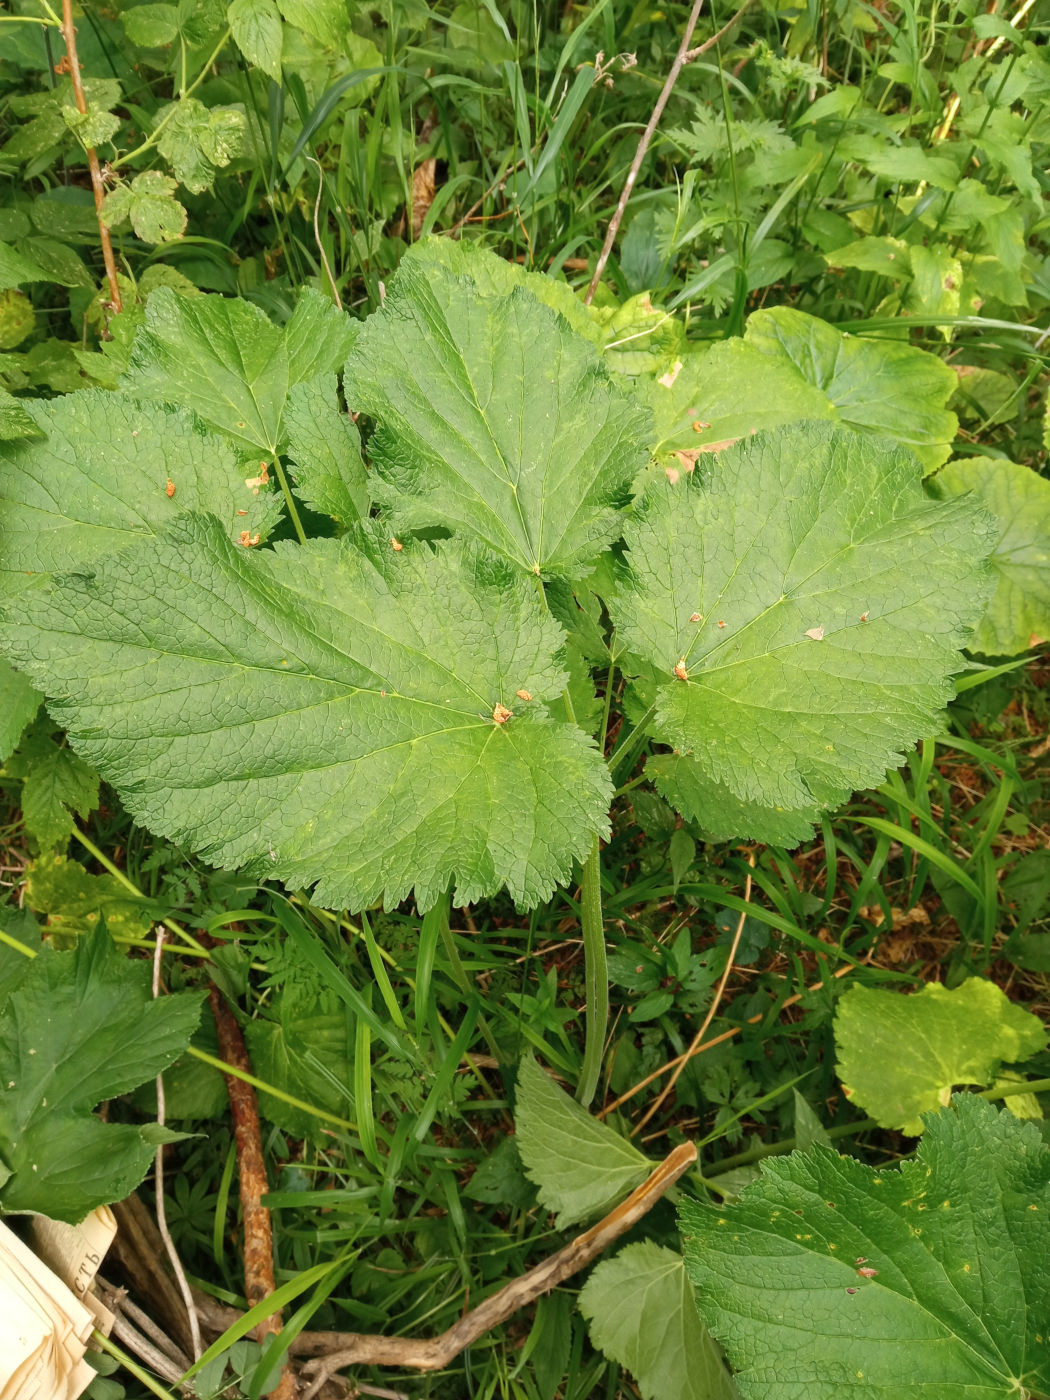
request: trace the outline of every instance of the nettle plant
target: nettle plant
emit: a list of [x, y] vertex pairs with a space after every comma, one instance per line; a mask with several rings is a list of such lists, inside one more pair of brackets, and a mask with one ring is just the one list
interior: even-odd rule
[[[282, 329], [247, 302], [156, 291], [120, 388], [21, 403], [27, 436], [6, 443], [0, 462], [0, 547], [7, 595], [2, 642], [10, 659], [42, 691], [74, 750], [114, 786], [136, 820], [212, 861], [310, 889], [320, 904], [356, 910], [413, 896], [420, 913], [505, 892], [527, 909], [579, 874], [588, 969], [588, 1034], [580, 1101], [591, 1100], [601, 1061], [607, 998], [598, 859], [616, 789], [648, 744], [646, 776], [676, 809], [712, 837], [795, 844], [857, 787], [872, 784], [936, 723], [989, 592], [990, 520], [970, 496], [928, 500], [922, 471], [946, 456], [953, 420], [943, 407], [955, 379], [935, 358], [897, 343], [856, 342], [798, 312], [700, 356], [683, 353], [663, 375], [622, 376], [603, 363], [604, 328], [560, 285], [447, 243], [425, 243], [406, 258], [382, 309], [362, 325], [309, 292]], [[878, 434], [895, 426], [928, 460]]]

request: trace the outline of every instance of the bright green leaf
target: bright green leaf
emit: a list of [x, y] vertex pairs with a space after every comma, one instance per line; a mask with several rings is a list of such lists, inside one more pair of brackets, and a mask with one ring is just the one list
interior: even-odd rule
[[326, 375], [291, 387], [283, 420], [288, 455], [291, 459], [291, 471], [298, 495], [312, 508], [329, 515], [345, 527], [368, 516], [369, 490], [366, 471], [361, 455], [359, 433], [349, 416], [339, 410], [335, 375]]
[[122, 10], [121, 21], [129, 38], [134, 43], [143, 47], [163, 47], [175, 41], [179, 28], [179, 14], [176, 6], [167, 4], [146, 4]]
[[9, 996], [0, 1021], [0, 1074], [6, 1090], [0, 1101], [0, 1157], [12, 1174], [0, 1190], [0, 1205], [6, 1212], [37, 1212], [74, 1224], [99, 1205], [123, 1199], [138, 1185], [156, 1154], [156, 1135], [134, 1125], [102, 1122], [90, 1112], [100, 1101], [120, 1095], [161, 1071], [183, 1051], [199, 1018], [201, 993], [181, 993], [153, 1000], [149, 964], [122, 958], [105, 932], [84, 935], [73, 952], [57, 952], [48, 946], [32, 961], [16, 993]]
[[647, 1177], [653, 1165], [636, 1147], [611, 1128], [585, 1111], [538, 1066], [531, 1056], [524, 1057], [519, 1068], [515, 1106], [516, 1140], [527, 1174], [537, 1185], [541, 1204], [556, 1214], [559, 1230], [609, 1210]]
[[1050, 1270], [1050, 1151], [1037, 1129], [975, 1097], [957, 1095], [951, 1108], [931, 1115], [915, 1159], [897, 1169], [871, 1168], [822, 1147], [763, 1164], [761, 1179], [745, 1191], [739, 1204], [717, 1208], [686, 1201], [680, 1217], [687, 1268], [696, 1287], [699, 1313], [728, 1354], [740, 1393], [749, 1400], [840, 1400], [844, 1393], [887, 1400], [1005, 1400], [1050, 1392]]
[[909, 245], [899, 238], [866, 236], [823, 255], [829, 266], [835, 268], [853, 268], [857, 270], [875, 272], [896, 280], [902, 280], [908, 277], [911, 269]]
[[996, 590], [978, 626], [973, 646], [986, 655], [1013, 655], [1050, 639], [1050, 481], [1027, 467], [1010, 462], [983, 458], [951, 462], [930, 481], [931, 492], [941, 499], [948, 499], [972, 491], [996, 520], [998, 538], [991, 561], [996, 580]]
[[192, 193], [199, 194], [210, 186], [218, 169], [225, 167], [240, 151], [244, 138], [246, 126], [244, 114], [239, 109], [224, 107], [207, 107], [196, 98], [186, 97], [158, 111], [156, 124], [166, 123], [158, 139], [158, 150], [171, 167], [176, 178]]
[[26, 829], [37, 841], [42, 850], [49, 850], [65, 842], [75, 829], [73, 813], [85, 819], [98, 804], [99, 776], [72, 750], [55, 742], [48, 726], [30, 731], [7, 764], [8, 775], [22, 780], [21, 806]]
[[280, 14], [274, 0], [232, 0], [227, 12], [227, 17], [235, 42], [246, 60], [260, 68], [277, 83], [281, 82], [282, 27]]
[[[344, 1011], [324, 1013], [315, 1008], [291, 1010], [284, 995], [276, 1020], [257, 1018], [248, 1023], [245, 1034], [255, 1072], [262, 1080], [311, 1105], [343, 1118], [353, 1111], [349, 1086], [352, 1081], [353, 1027]], [[258, 1104], [264, 1117], [298, 1138], [320, 1143], [326, 1140], [323, 1121], [270, 1094], [261, 1091]]]
[[75, 106], [67, 105], [62, 107], [62, 116], [66, 125], [85, 149], [93, 149], [111, 140], [119, 128], [121, 120], [113, 113], [102, 109], [92, 103], [88, 103], [87, 110], [83, 113]]
[[381, 311], [366, 321], [346, 368], [348, 406], [371, 415], [379, 425], [369, 447], [377, 480], [372, 490], [390, 509], [397, 531], [441, 525], [475, 538], [522, 569], [535, 574], [578, 572], [620, 533], [621, 519], [617, 509], [644, 460], [645, 420], [640, 410], [611, 382], [592, 344], [573, 334], [565, 321], [521, 288], [504, 297], [476, 296], [473, 285], [434, 259], [403, 263]]
[[187, 411], [141, 404], [120, 393], [88, 390], [51, 400], [25, 400], [26, 407], [47, 438], [0, 443], [0, 588], [27, 572], [48, 572], [84, 567], [138, 535], [154, 536], [184, 510], [207, 510], [221, 517], [232, 539], [266, 533], [280, 516], [280, 499], [265, 488], [247, 485], [255, 459], [245, 461], [230, 442], [206, 431]]
[[349, 29], [349, 21], [345, 0], [277, 0], [280, 10], [286, 21], [302, 30], [329, 47], [341, 47]]
[[98, 927], [103, 917], [111, 936], [142, 938], [150, 932], [152, 906], [132, 894], [111, 874], [91, 875], [79, 863], [59, 854], [42, 856], [29, 867], [27, 879], [27, 902], [32, 909], [47, 916], [49, 931], [61, 936], [77, 936]]
[[[960, 314], [960, 296], [963, 280], [962, 263], [943, 245], [932, 247], [917, 245], [910, 250], [913, 278], [908, 290], [906, 305], [912, 314], [933, 318], [942, 317], [951, 318]], [[942, 326], [939, 331], [946, 340], [951, 338], [952, 326]]]
[[596, 1265], [579, 1297], [579, 1309], [588, 1323], [592, 1343], [609, 1357], [627, 1368], [637, 1381], [643, 1400], [733, 1400], [738, 1395], [713, 1341], [700, 1321], [692, 1288], [681, 1255], [650, 1241], [627, 1245], [613, 1258]]
[[350, 342], [352, 321], [314, 292], [304, 293], [284, 330], [277, 328], [252, 302], [215, 296], [188, 298], [162, 286], [148, 297], [145, 326], [135, 341], [130, 369], [122, 384], [133, 395], [183, 405], [213, 427], [252, 447], [271, 454], [278, 450], [282, 439], [282, 420], [289, 387], [335, 369]]
[[20, 401], [0, 388], [0, 441], [7, 441], [39, 436], [40, 431], [34, 421]]
[[0, 763], [6, 761], [16, 746], [24, 730], [36, 713], [43, 698], [22, 673], [18, 672], [6, 661], [0, 658]]
[[31, 334], [35, 327], [36, 322], [34, 308], [28, 297], [13, 288], [0, 292], [0, 352], [10, 350], [17, 346]]
[[[562, 637], [528, 581], [450, 544], [394, 551], [384, 536], [364, 541], [364, 549], [334, 539], [252, 553], [229, 542], [215, 517], [187, 517], [163, 536], [98, 562], [90, 575], [72, 575], [12, 599], [11, 656], [34, 655], [29, 674], [45, 681], [56, 721], [66, 727], [76, 748], [114, 784], [137, 819], [227, 867], [243, 863], [300, 887], [318, 881], [317, 899], [337, 907], [399, 902], [413, 887], [423, 909], [455, 882], [460, 905], [505, 888], [522, 906], [541, 902], [606, 828], [610, 783], [601, 755], [575, 726], [551, 722], [545, 709], [564, 689], [565, 673], [553, 658]], [[520, 688], [534, 696], [526, 707], [515, 695]]]
[[186, 209], [173, 197], [178, 182], [157, 171], [147, 171], [135, 177], [130, 184], [120, 185], [106, 196], [103, 206], [103, 216], [108, 227], [113, 228], [129, 220], [136, 235], [145, 242], [153, 244], [177, 240], [185, 232], [187, 217]]
[[933, 355], [898, 342], [857, 339], [805, 313], [782, 307], [752, 314], [743, 340], [731, 338], [687, 355], [668, 372], [643, 388], [656, 420], [653, 450], [663, 464], [681, 471], [740, 437], [801, 420], [826, 419], [860, 431], [894, 438], [914, 451], [929, 472], [948, 457], [957, 419], [945, 407], [957, 384], [953, 372]]
[[837, 1003], [835, 1031], [838, 1056], [837, 1071], [852, 1101], [884, 1126], [916, 1135], [922, 1131], [921, 1115], [948, 1102], [954, 1086], [991, 1085], [1002, 1065], [1026, 1060], [1046, 1046], [1047, 1034], [1036, 1016], [1011, 1002], [993, 982], [971, 977], [953, 990], [933, 982], [911, 995], [854, 986]]
[[0, 242], [0, 291], [16, 287], [23, 283], [48, 280], [48, 273], [29, 257], [24, 256], [12, 247]]
[[[711, 809], [698, 820], [717, 829], [736, 824], [738, 836], [757, 836], [772, 815], [804, 830], [819, 809], [836, 805], [857, 787], [876, 784], [910, 744], [928, 733], [951, 693], [950, 676], [961, 665], [958, 653], [990, 590], [984, 562], [990, 523], [972, 502], [953, 501], [949, 510], [930, 508], [910, 454], [842, 430], [806, 424], [747, 440], [710, 459], [710, 468], [676, 484], [658, 480], [626, 533], [633, 581], [610, 606], [620, 638], [661, 678], [652, 733], [698, 765]], [[729, 793], [732, 806], [721, 809], [719, 790]]]

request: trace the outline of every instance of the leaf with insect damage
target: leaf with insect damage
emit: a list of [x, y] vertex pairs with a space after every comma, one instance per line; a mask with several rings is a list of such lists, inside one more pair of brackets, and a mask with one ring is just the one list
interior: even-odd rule
[[610, 606], [620, 639], [659, 678], [651, 733], [682, 756], [677, 764], [662, 763], [660, 790], [686, 813], [718, 833], [781, 842], [805, 837], [820, 810], [840, 803], [854, 788], [876, 783], [905, 748], [928, 732], [951, 693], [950, 675], [962, 665], [958, 650], [981, 612], [991, 582], [983, 559], [990, 547], [990, 521], [968, 498], [937, 505], [925, 499], [911, 454], [844, 430], [801, 424], [756, 437], [707, 460], [704, 468], [676, 483], [658, 479], [625, 534], [633, 578]]
[[437, 525], [476, 540], [523, 571], [538, 575], [579, 575], [618, 536], [631, 482], [645, 463], [646, 414], [608, 375], [593, 344], [572, 332], [566, 320], [521, 286], [505, 296], [483, 295], [471, 277], [456, 275], [443, 261], [425, 253], [405, 258], [381, 310], [366, 322], [345, 368], [348, 407], [372, 416], [378, 426], [370, 444], [377, 497], [390, 511], [395, 533]]
[[611, 786], [598, 748], [574, 725], [555, 721], [547, 708], [563, 693], [567, 675], [554, 656], [564, 637], [530, 584], [503, 563], [451, 544], [393, 546], [382, 532], [253, 552], [238, 547], [215, 517], [187, 516], [165, 533], [98, 561], [90, 574], [68, 575], [14, 597], [4, 635], [8, 653], [47, 689], [52, 714], [81, 755], [118, 789], [129, 811], [149, 828], [192, 847], [214, 863], [317, 887], [317, 899], [335, 907], [396, 903], [413, 890], [424, 909], [455, 883], [458, 904], [506, 889], [520, 905], [545, 899], [606, 829]]
[[738, 1204], [715, 1207], [687, 1201], [680, 1215], [687, 1269], [696, 1287], [699, 1312], [734, 1366], [736, 1385], [746, 1400], [834, 1400], [847, 1393], [882, 1400], [994, 1400], [1050, 1394], [1050, 1270], [1050, 1150], [1036, 1128], [974, 1096], [956, 1095], [950, 1106], [925, 1116], [926, 1128], [915, 1158], [896, 1169], [874, 1169], [820, 1145], [762, 1165], [760, 1179], [744, 1190]]

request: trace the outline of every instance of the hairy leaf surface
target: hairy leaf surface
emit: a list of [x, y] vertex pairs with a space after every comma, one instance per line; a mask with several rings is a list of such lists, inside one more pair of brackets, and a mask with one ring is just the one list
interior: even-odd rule
[[515, 1115], [517, 1145], [527, 1174], [537, 1185], [541, 1203], [556, 1214], [559, 1229], [607, 1211], [645, 1179], [654, 1165], [635, 1146], [598, 1119], [585, 1111], [539, 1067], [530, 1055], [522, 1059], [518, 1073]]
[[993, 1084], [1002, 1065], [1024, 1061], [1044, 1048], [1048, 1037], [1037, 1016], [1012, 1003], [994, 983], [971, 977], [953, 990], [932, 982], [910, 996], [861, 986], [852, 987], [836, 1005], [835, 1032], [838, 1054], [837, 1071], [853, 1102], [884, 1126], [917, 1136], [922, 1130], [922, 1114], [948, 1102], [953, 1086]]
[[975, 1097], [958, 1095], [950, 1107], [929, 1115], [916, 1157], [896, 1170], [874, 1169], [820, 1146], [762, 1165], [762, 1175], [736, 1205], [716, 1208], [688, 1201], [680, 1213], [687, 1267], [697, 1289], [699, 1312], [727, 1352], [746, 1400], [839, 1400], [845, 1392], [878, 1400], [998, 1400], [1047, 1392], [1050, 1385], [1050, 1270], [1050, 1150], [1035, 1127]]
[[41, 1213], [75, 1223], [97, 1206], [123, 1198], [138, 1185], [153, 1159], [158, 1140], [148, 1127], [102, 1122], [90, 1112], [101, 1101], [126, 1092], [161, 1071], [183, 1052], [199, 1019], [201, 993], [181, 993], [153, 1000], [149, 965], [121, 957], [105, 930], [83, 935], [72, 953], [45, 947], [31, 963], [17, 988], [9, 994], [0, 1019], [0, 1068], [6, 1092], [0, 1097], [0, 1159], [11, 1174], [0, 1189], [0, 1205], [5, 1211]]
[[454, 881], [459, 904], [505, 888], [527, 906], [544, 899], [606, 828], [610, 785], [601, 755], [577, 727], [551, 721], [545, 707], [562, 693], [566, 677], [554, 655], [563, 637], [526, 579], [450, 544], [394, 550], [388, 540], [352, 544], [329, 539], [257, 553], [232, 545], [215, 517], [187, 517], [164, 536], [100, 561], [92, 573], [67, 576], [12, 600], [9, 648], [48, 689], [52, 714], [84, 757], [115, 785], [133, 814], [153, 830], [188, 844], [218, 865], [252, 867], [298, 885], [318, 883], [318, 898], [337, 907], [399, 902], [413, 887], [424, 909]]
[[712, 829], [769, 840], [771, 822], [801, 836], [819, 809], [839, 803], [855, 788], [877, 782], [906, 746], [926, 734], [951, 694], [950, 675], [961, 664], [958, 652], [987, 597], [987, 519], [976, 505], [963, 499], [938, 507], [925, 500], [911, 454], [819, 425], [802, 425], [740, 443], [678, 483], [655, 482], [640, 515], [625, 531], [634, 582], [610, 606], [626, 646], [665, 679], [657, 694], [653, 733], [700, 767], [688, 810], [705, 806]]
[[944, 500], [972, 491], [996, 519], [998, 538], [990, 561], [996, 577], [996, 590], [976, 630], [974, 649], [989, 655], [1013, 655], [1050, 639], [1050, 482], [1028, 467], [1011, 462], [985, 459], [950, 462], [930, 483], [932, 494]]
[[136, 536], [154, 537], [181, 512], [204, 509], [219, 517], [233, 540], [245, 531], [265, 537], [281, 514], [282, 502], [268, 489], [245, 484], [259, 468], [225, 439], [207, 431], [187, 411], [144, 404], [119, 393], [86, 390], [55, 399], [26, 401], [26, 407], [45, 436], [16, 442], [0, 442], [0, 589], [26, 574], [81, 568], [105, 553], [119, 549]]
[[312, 508], [329, 515], [346, 527], [367, 516], [370, 496], [365, 466], [361, 454], [359, 433], [349, 416], [338, 409], [335, 375], [323, 375], [293, 386], [289, 392], [284, 418], [288, 454], [292, 460], [292, 472], [298, 494]]
[[645, 461], [646, 415], [610, 380], [593, 345], [572, 332], [565, 320], [521, 287], [505, 296], [479, 296], [470, 278], [456, 276], [442, 263], [415, 259], [402, 266], [381, 311], [367, 320], [346, 366], [346, 392], [350, 408], [368, 413], [379, 424], [369, 448], [380, 482], [374, 487], [400, 530], [443, 525], [475, 539], [523, 570], [539, 575], [577, 573], [621, 532], [620, 504]]
[[597, 1264], [580, 1294], [579, 1307], [588, 1324], [593, 1344], [632, 1373], [645, 1400], [733, 1400], [738, 1395], [716, 1347], [699, 1318], [692, 1287], [680, 1254], [651, 1242], [629, 1244], [613, 1258]]

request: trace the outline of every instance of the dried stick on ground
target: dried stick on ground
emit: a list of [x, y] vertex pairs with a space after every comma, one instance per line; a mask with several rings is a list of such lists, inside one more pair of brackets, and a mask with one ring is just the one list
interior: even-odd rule
[[[250, 1308], [270, 1296], [275, 1290], [270, 1212], [261, 1202], [268, 1189], [255, 1090], [249, 1083], [227, 1074], [225, 1078], [233, 1119], [239, 1178], [239, 1189], [242, 1212], [245, 1294]], [[236, 1068], [251, 1073], [251, 1064], [240, 1026], [214, 982], [208, 994], [217, 1030], [220, 1054], [223, 1060]], [[273, 1400], [293, 1400], [298, 1391], [291, 1367], [285, 1365], [279, 1384], [270, 1394]], [[261, 1343], [281, 1331], [280, 1314], [275, 1312], [259, 1323], [255, 1330], [256, 1339]]]
[[[548, 1259], [492, 1295], [437, 1338], [421, 1340], [348, 1333], [313, 1334], [314, 1339], [323, 1336], [329, 1353], [306, 1365], [311, 1383], [302, 1400], [311, 1400], [336, 1371], [351, 1365], [386, 1365], [429, 1371], [443, 1369], [466, 1347], [529, 1303], [581, 1269], [636, 1223], [696, 1160], [696, 1148], [691, 1142], [677, 1146], [632, 1194], [597, 1224]], [[301, 1343], [311, 1344], [305, 1332], [292, 1347], [299, 1351]]]
[[609, 224], [603, 246], [591, 281], [584, 298], [585, 305], [591, 304], [609, 257], [627, 205], [646, 153], [670, 95], [683, 67], [709, 50], [732, 28], [755, 0], [748, 0], [720, 30], [695, 49], [689, 49], [689, 43], [699, 18], [703, 0], [695, 0], [680, 45], [649, 120], [640, 140], [615, 211]]
[[[86, 147], [86, 152], [94, 196], [102, 250], [112, 309], [116, 312], [123, 310], [109, 230], [103, 219], [102, 206], [105, 193], [97, 152], [93, 147]], [[78, 112], [86, 115], [87, 107], [77, 54], [72, 0], [63, 0], [63, 18], [62, 31], [69, 63], [69, 70]]]

